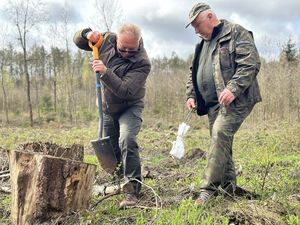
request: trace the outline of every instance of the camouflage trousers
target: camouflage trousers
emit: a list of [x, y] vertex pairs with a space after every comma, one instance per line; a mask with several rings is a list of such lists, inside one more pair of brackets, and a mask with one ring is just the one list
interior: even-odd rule
[[200, 185], [201, 189], [213, 190], [217, 190], [220, 185], [223, 188], [230, 184], [236, 185], [236, 176], [234, 164], [232, 156], [232, 147], [234, 135], [237, 131], [245, 119], [250, 113], [252, 110], [254, 105], [239, 108], [235, 108], [231, 105], [227, 107], [217, 105], [208, 109], [208, 114], [209, 126], [210, 128], [211, 142], [209, 154], [207, 158], [207, 162], [203, 172], [203, 176]]
[[[139, 147], [136, 141], [139, 132], [141, 127], [142, 121], [142, 108], [134, 106], [127, 109], [123, 112], [119, 114], [113, 115], [104, 114], [104, 128], [103, 132], [105, 137], [110, 136], [115, 154], [119, 165], [120, 165], [117, 174], [119, 178], [127, 177], [130, 181], [130, 178], [134, 178], [141, 181], [141, 166], [139, 152]], [[126, 188], [125, 192], [137, 194], [139, 193], [141, 185], [136, 181], [132, 181]]]

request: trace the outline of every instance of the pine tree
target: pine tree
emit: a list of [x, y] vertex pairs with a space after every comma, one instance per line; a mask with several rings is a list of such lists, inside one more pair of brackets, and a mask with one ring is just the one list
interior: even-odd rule
[[292, 41], [290, 37], [283, 49], [283, 55], [285, 59], [288, 63], [295, 63], [299, 62], [297, 60], [297, 55], [296, 44], [293, 42]]

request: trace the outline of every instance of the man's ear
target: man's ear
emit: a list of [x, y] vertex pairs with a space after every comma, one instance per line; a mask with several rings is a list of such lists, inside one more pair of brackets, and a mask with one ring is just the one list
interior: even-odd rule
[[212, 19], [213, 15], [210, 11], [207, 15], [208, 19]]

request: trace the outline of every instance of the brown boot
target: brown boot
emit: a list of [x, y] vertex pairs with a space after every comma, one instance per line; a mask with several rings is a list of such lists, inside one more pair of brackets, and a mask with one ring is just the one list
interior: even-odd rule
[[138, 200], [137, 196], [134, 194], [125, 194], [125, 198], [121, 201], [119, 205], [121, 208], [131, 206], [135, 206], [137, 204]]

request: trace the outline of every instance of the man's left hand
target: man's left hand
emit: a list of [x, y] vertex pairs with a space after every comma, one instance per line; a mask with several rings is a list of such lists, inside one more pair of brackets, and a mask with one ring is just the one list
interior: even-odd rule
[[102, 74], [106, 73], [107, 67], [105, 66], [101, 60], [94, 60], [92, 66], [92, 67], [95, 73], [96, 72], [100, 72]]
[[225, 88], [221, 93], [219, 98], [219, 102], [221, 105], [228, 106], [235, 98], [235, 97], [231, 91], [229, 89]]

